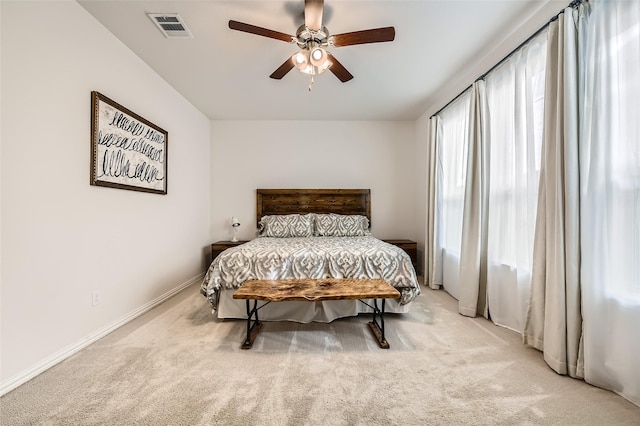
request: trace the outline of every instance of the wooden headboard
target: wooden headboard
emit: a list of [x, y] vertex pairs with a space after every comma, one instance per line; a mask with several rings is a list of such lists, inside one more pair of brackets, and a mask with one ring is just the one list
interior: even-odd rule
[[331, 213], [350, 215], [365, 215], [371, 224], [371, 212], [370, 189], [257, 189], [257, 223], [264, 215], [276, 215], [316, 213], [322, 214]]

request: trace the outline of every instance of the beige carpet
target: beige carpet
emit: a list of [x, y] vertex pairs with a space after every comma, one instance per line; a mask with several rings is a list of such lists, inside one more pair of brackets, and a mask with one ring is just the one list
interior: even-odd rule
[[388, 315], [386, 323], [391, 350], [378, 349], [366, 324], [370, 316], [338, 320], [328, 324], [266, 323], [251, 351], [239, 350], [245, 326], [244, 321], [215, 321], [196, 284], [150, 312], [85, 349], [0, 399], [1, 425], [405, 425], [454, 424], [477, 425], [549, 424], [556, 425], [640, 425], [640, 408], [612, 393], [554, 373], [543, 361], [540, 353], [521, 344], [520, 336], [480, 318], [472, 319], [457, 315], [457, 302], [444, 292], [425, 289], [408, 315]]

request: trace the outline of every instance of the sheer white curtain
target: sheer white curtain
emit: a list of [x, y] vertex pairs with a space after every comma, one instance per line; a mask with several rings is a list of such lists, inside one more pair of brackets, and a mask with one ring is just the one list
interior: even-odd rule
[[530, 292], [533, 243], [539, 180], [544, 98], [547, 34], [542, 32], [486, 76], [486, 94], [488, 106], [488, 126], [490, 146], [487, 251], [487, 290], [489, 313], [494, 323], [522, 332]]
[[436, 219], [437, 235], [436, 245], [442, 253], [436, 254], [441, 261], [442, 282], [438, 283], [436, 278], [436, 283], [443, 285], [444, 289], [458, 300], [460, 296], [460, 287], [459, 278], [462, 228], [466, 174], [466, 163], [469, 133], [469, 115], [471, 92], [467, 91], [460, 96], [439, 114], [437, 133], [437, 183], [436, 196], [439, 206]]
[[581, 270], [583, 311], [585, 376], [587, 382], [615, 391], [640, 406], [640, 1], [593, 1], [591, 14], [580, 25], [584, 57], [582, 61], [584, 68], [582, 84], [584, 92], [580, 149], [581, 194], [582, 266]]

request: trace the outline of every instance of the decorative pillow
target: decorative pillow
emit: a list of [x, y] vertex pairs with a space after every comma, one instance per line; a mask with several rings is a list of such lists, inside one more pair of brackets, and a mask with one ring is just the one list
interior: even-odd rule
[[313, 226], [314, 222], [313, 214], [307, 214], [303, 215], [297, 214], [290, 215], [271, 215], [263, 216], [259, 224], [259, 235], [266, 237], [276, 237], [280, 238], [295, 237], [313, 237]]
[[369, 222], [367, 216], [357, 215], [341, 215], [332, 213], [330, 214], [317, 214], [315, 218], [315, 232], [317, 236], [360, 236], [369, 235]]

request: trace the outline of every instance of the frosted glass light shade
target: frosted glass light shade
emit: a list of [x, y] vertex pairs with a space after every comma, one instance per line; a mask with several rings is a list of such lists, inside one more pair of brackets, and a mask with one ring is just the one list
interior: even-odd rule
[[328, 59], [327, 51], [320, 47], [316, 47], [311, 50], [310, 55], [310, 61], [313, 66], [319, 67], [319, 68], [324, 66]]

